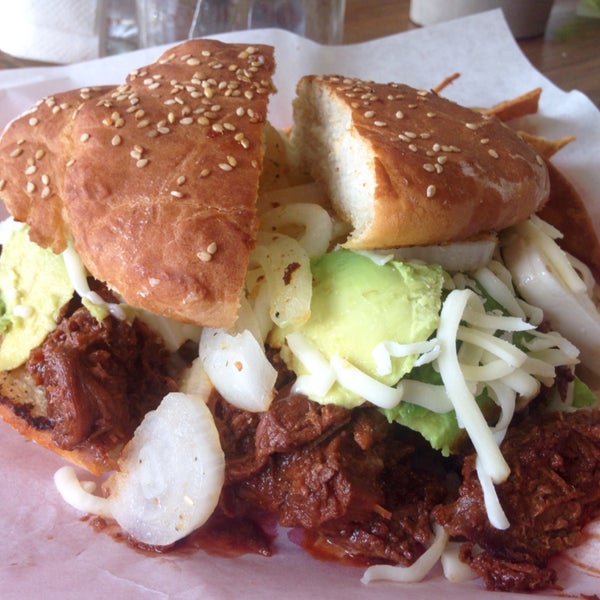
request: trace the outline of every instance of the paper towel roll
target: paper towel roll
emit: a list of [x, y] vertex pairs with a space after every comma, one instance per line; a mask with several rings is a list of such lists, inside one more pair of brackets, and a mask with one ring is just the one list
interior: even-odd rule
[[96, 58], [101, 54], [100, 50], [103, 42], [103, 0], [0, 0], [0, 49], [10, 55], [31, 60], [55, 63], [69, 63]]

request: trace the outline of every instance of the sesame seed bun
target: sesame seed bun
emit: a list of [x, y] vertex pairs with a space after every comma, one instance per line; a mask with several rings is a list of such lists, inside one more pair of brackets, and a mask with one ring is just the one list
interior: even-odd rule
[[306, 76], [299, 82], [294, 107], [293, 145], [302, 165], [326, 186], [335, 208], [354, 229], [344, 245], [354, 249], [381, 248], [399, 246], [437, 244], [468, 239], [481, 233], [499, 230], [523, 220], [543, 206], [550, 194], [547, 166], [535, 150], [499, 120], [458, 105], [432, 92], [397, 84], [381, 84], [337, 76]]
[[78, 90], [44, 99], [34, 109], [11, 123], [0, 141], [0, 176], [4, 182], [1, 196], [14, 218], [31, 224], [31, 239], [58, 252], [64, 250], [70, 237], [90, 274], [106, 283], [132, 305], [187, 322], [216, 327], [232, 325], [237, 315], [239, 299], [257, 230], [256, 199], [262, 163], [262, 135], [274, 67], [272, 47], [230, 44], [209, 40], [190, 40], [164, 53], [155, 63], [132, 72], [122, 86]]

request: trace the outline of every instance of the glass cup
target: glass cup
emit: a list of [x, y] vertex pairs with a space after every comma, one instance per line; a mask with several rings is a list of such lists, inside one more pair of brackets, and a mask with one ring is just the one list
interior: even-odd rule
[[228, 31], [261, 28], [282, 28], [324, 44], [340, 44], [343, 40], [345, 9], [346, 0], [199, 0], [196, 12], [190, 33], [193, 38]]
[[149, 47], [184, 40], [190, 38], [190, 29], [197, 9], [197, 5], [201, 4], [201, 0], [136, 0], [139, 48]]

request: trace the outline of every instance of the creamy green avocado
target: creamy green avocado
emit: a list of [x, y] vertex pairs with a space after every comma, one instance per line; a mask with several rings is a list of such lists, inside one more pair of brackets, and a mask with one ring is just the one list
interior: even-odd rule
[[[388, 385], [394, 385], [413, 368], [417, 355], [392, 359], [392, 372], [385, 376], [378, 376], [372, 352], [376, 345], [385, 341], [393, 341], [404, 344], [427, 340], [438, 327], [443, 277], [440, 267], [391, 261], [379, 266], [368, 257], [348, 250], [337, 250], [312, 260], [313, 288], [310, 319], [299, 327], [276, 328], [271, 337], [271, 343], [282, 348], [282, 357], [294, 371], [300, 374], [307, 371], [285, 345], [285, 336], [292, 332], [299, 332], [315, 346], [327, 359], [339, 355], [364, 372]], [[311, 398], [322, 403], [334, 403], [353, 408], [365, 401], [336, 382], [324, 398]]]
[[0, 348], [0, 370], [8, 370], [16, 368], [26, 361], [31, 350], [41, 344], [47, 335], [55, 329], [60, 309], [72, 298], [74, 291], [61, 256], [54, 253], [49, 249], [44, 249], [29, 240], [28, 228], [23, 225], [14, 229], [3, 246], [0, 258], [0, 296], [3, 314], [0, 318], [0, 331], [2, 338]]

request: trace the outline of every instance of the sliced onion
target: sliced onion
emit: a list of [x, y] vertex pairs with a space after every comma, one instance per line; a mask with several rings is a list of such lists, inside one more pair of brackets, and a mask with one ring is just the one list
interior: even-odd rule
[[176, 321], [165, 316], [155, 314], [145, 310], [136, 309], [135, 313], [138, 318], [145, 323], [157, 334], [161, 337], [166, 347], [170, 352], [174, 352], [180, 348], [183, 344], [189, 340], [198, 343], [201, 332], [201, 327], [196, 325]]
[[199, 355], [203, 366], [212, 383], [223, 398], [238, 408], [254, 412], [266, 411], [273, 400], [274, 388], [277, 372], [266, 357], [263, 347], [249, 331], [245, 330], [237, 334], [231, 334], [221, 329], [204, 328], [200, 340]]
[[64, 467], [55, 473], [55, 484], [65, 501], [82, 511], [115, 519], [126, 532], [139, 542], [155, 546], [167, 546], [186, 536], [205, 522], [216, 507], [224, 480], [224, 456], [212, 416], [202, 396], [173, 393], [166, 396], [156, 410], [148, 413], [119, 458], [119, 470], [111, 475], [104, 486], [110, 491], [107, 498], [92, 495], [89, 485], [79, 482], [72, 467]]
[[[513, 275], [517, 287], [525, 300], [542, 308], [545, 316], [554, 328], [579, 348], [581, 363], [596, 375], [600, 374], [600, 314], [588, 294], [586, 284], [580, 279], [580, 285], [576, 285], [572, 280], [577, 274], [574, 270], [569, 278], [570, 284], [565, 283], [564, 272], [566, 264], [562, 263], [560, 279], [552, 261], [557, 252], [547, 253], [547, 245], [555, 243], [547, 236], [542, 247], [538, 244], [541, 233], [535, 226], [526, 223], [517, 229], [517, 235], [506, 236], [503, 251], [504, 258]], [[535, 234], [530, 236], [532, 230]]]
[[497, 238], [491, 237], [479, 240], [450, 243], [445, 245], [417, 246], [398, 248], [381, 251], [384, 255], [392, 253], [395, 260], [405, 261], [416, 260], [431, 264], [438, 264], [444, 269], [451, 272], [467, 272], [474, 271], [484, 266], [491, 260], [497, 245]]
[[258, 244], [253, 253], [252, 258], [262, 266], [270, 293], [270, 315], [273, 322], [280, 326], [288, 324], [301, 325], [309, 318], [312, 293], [312, 277], [308, 255], [295, 239], [279, 234], [259, 235]]
[[260, 218], [261, 228], [264, 232], [279, 231], [289, 225], [301, 225], [304, 231], [302, 235], [298, 238], [298, 242], [311, 258], [326, 253], [332, 238], [333, 228], [332, 220], [328, 212], [320, 205], [302, 202], [276, 207], [262, 214]]

